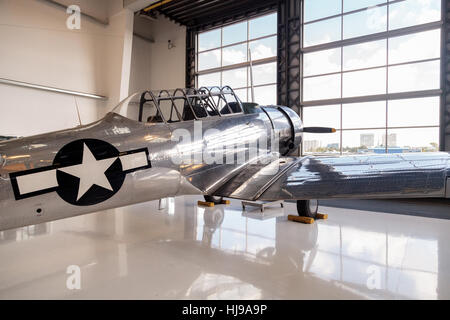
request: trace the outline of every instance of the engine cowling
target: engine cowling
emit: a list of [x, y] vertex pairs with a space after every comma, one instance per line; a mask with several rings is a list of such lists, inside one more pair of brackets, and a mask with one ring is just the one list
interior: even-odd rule
[[274, 132], [279, 141], [279, 153], [284, 156], [289, 154], [296, 150], [300, 145], [302, 141], [302, 130], [303, 124], [299, 116], [290, 108], [283, 106], [264, 106], [262, 108], [270, 118]]

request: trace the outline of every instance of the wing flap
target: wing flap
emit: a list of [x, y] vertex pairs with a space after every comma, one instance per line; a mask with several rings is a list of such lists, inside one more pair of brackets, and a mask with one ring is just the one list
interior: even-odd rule
[[216, 195], [232, 198], [250, 200], [255, 200], [288, 170], [297, 163], [300, 159], [293, 157], [282, 157], [269, 162], [270, 163], [259, 162], [249, 165], [238, 174], [228, 181], [215, 192]]

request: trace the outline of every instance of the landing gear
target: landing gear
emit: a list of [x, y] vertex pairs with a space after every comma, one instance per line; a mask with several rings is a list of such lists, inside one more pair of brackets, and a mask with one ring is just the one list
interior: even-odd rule
[[319, 203], [318, 200], [297, 200], [297, 207], [298, 215], [303, 217], [307, 217], [316, 219], [318, 208]]
[[204, 198], [206, 202], [211, 202], [215, 204], [222, 204], [223, 198], [224, 197], [217, 196], [213, 196], [205, 195]]

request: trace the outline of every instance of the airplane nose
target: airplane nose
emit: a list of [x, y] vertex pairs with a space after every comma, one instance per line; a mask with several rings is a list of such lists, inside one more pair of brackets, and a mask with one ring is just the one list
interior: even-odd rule
[[262, 107], [271, 119], [274, 127], [274, 131], [275, 135], [279, 138], [279, 150], [280, 154], [284, 156], [289, 154], [296, 150], [299, 146], [302, 140], [302, 131], [303, 125], [301, 120], [299, 116], [291, 109], [287, 107], [283, 106], [265, 106], [267, 107]]

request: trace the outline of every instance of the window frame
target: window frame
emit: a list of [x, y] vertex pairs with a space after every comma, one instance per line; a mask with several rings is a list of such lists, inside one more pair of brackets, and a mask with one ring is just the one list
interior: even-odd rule
[[[236, 21], [213, 28], [201, 31], [195, 33], [195, 86], [199, 88], [199, 84], [198, 80], [199, 76], [211, 74], [215, 73], [219, 73], [219, 83], [216, 85], [222, 87], [229, 84], [223, 83], [223, 72], [243, 68], [245, 68], [247, 73], [245, 86], [232, 88], [233, 91], [242, 90], [247, 90], [247, 100], [251, 100], [249, 95], [251, 86], [249, 75], [249, 68], [251, 64], [254, 67], [271, 63], [277, 63], [277, 53], [273, 56], [255, 60], [249, 61], [248, 52], [250, 47], [253, 42], [275, 37], [278, 44], [278, 29], [274, 33], [250, 39], [250, 20], [257, 19], [266, 16], [277, 14], [277, 10], [272, 10], [263, 14], [245, 18], [244, 20]], [[225, 45], [223, 43], [223, 28], [235, 24], [241, 23], [245, 21], [246, 22], [247, 30], [247, 36], [245, 41], [241, 41]], [[246, 44], [246, 53], [247, 61], [228, 65], [224, 65], [223, 56], [223, 49], [243, 44]], [[199, 54], [220, 49], [220, 66], [218, 67], [201, 70], [198, 70], [199, 64]], [[199, 34], [208, 32], [220, 29], [220, 47], [212, 47], [205, 50], [199, 50]], [[277, 79], [273, 82], [255, 85], [253, 85], [254, 88], [263, 87], [271, 85], [277, 85]]]
[[[434, 58], [395, 63], [389, 63], [389, 39], [396, 37], [415, 34], [422, 32], [436, 30], [440, 30], [442, 38], [444, 24], [442, 17], [442, 10], [444, 9], [441, 1], [441, 9], [440, 20], [391, 30], [389, 30], [389, 17], [390, 5], [403, 2], [408, 0], [391, 0], [377, 5], [344, 12], [344, 0], [341, 0], [341, 11], [339, 14], [323, 17], [305, 22], [305, 4], [302, 0], [301, 29], [301, 47], [300, 106], [301, 104], [300, 113], [303, 120], [303, 108], [312, 108], [317, 106], [336, 105], [340, 105], [340, 128], [336, 130], [339, 134], [339, 144], [340, 154], [344, 154], [343, 139], [343, 132], [357, 130], [374, 130], [381, 129], [385, 130], [385, 139], [383, 143], [386, 153], [390, 152], [388, 142], [390, 130], [401, 129], [440, 128], [440, 125], [434, 125], [394, 127], [389, 126], [389, 101], [404, 99], [435, 97], [439, 97], [439, 107], [442, 100], [442, 70], [440, 70], [439, 84], [439, 88], [433, 89], [389, 93], [389, 68], [392, 67], [406, 65], [412, 65], [424, 62], [439, 61], [441, 64], [442, 54], [442, 48], [439, 49], [439, 58]], [[384, 127], [372, 128], [356, 128], [346, 129], [342, 127], [343, 121], [343, 105], [351, 103], [355, 103], [374, 102], [375, 101], [384, 101], [386, 105], [386, 122]], [[380, 94], [366, 95], [351, 97], [344, 97], [343, 93], [343, 80], [344, 74], [351, 72], [379, 69], [386, 68], [386, 88], [384, 93]], [[386, 60], [384, 65], [361, 68], [348, 70], [344, 70], [344, 48], [353, 45], [360, 44], [378, 40], [386, 40]], [[344, 39], [344, 17], [351, 14], [362, 12], [375, 7], [386, 7], [386, 31], [378, 32], [352, 38]], [[327, 75], [340, 75], [340, 98], [313, 100], [304, 100], [304, 79], [324, 76]], [[323, 51], [330, 49], [340, 49], [340, 70], [334, 72], [315, 74], [304, 76], [304, 54]], [[305, 25], [336, 18], [340, 18], [340, 40], [331, 42], [308, 46], [304, 46]], [[301, 153], [302, 155], [306, 153], [302, 142]], [[313, 154], [318, 152], [307, 152], [307, 154]]]

